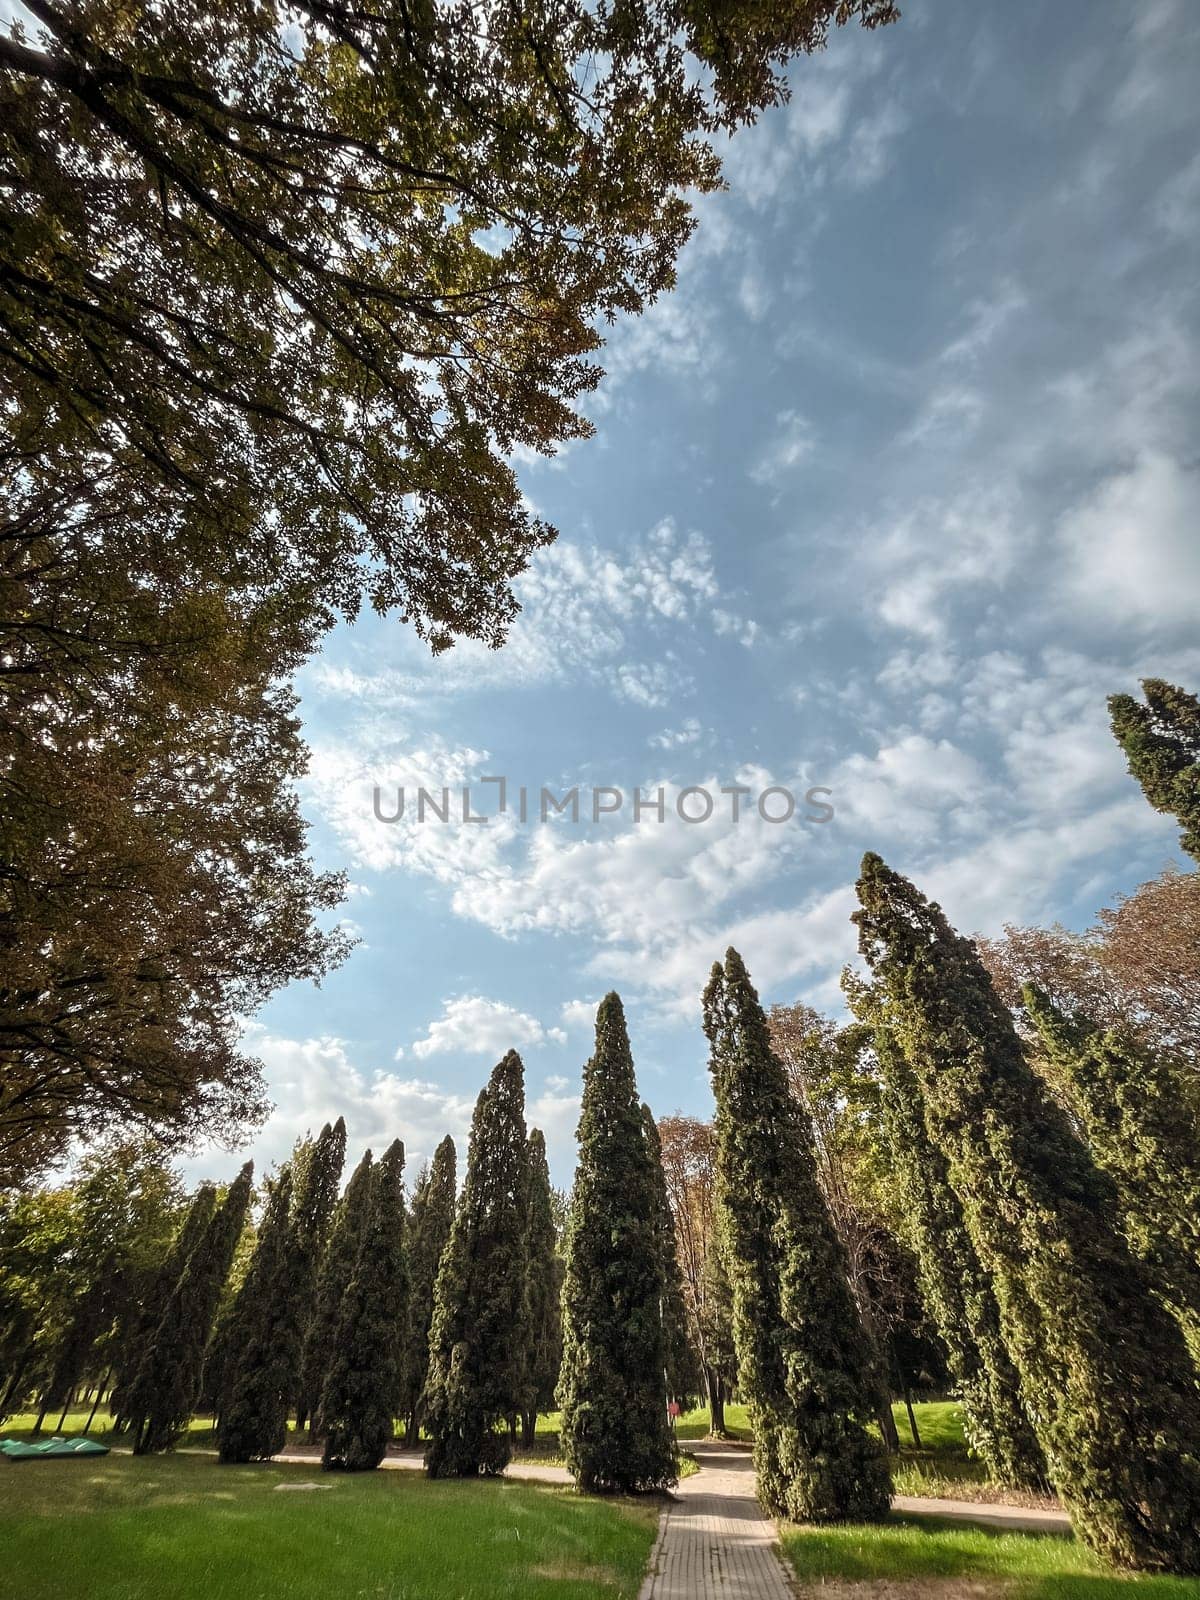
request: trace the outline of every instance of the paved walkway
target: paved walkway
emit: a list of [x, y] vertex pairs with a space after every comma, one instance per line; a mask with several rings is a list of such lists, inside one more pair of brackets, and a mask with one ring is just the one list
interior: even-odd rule
[[935, 1517], [975, 1526], [994, 1527], [1009, 1531], [1069, 1535], [1072, 1530], [1069, 1516], [1065, 1511], [1022, 1507], [1005, 1504], [910, 1496], [893, 1496], [892, 1511], [899, 1514]]
[[765, 1517], [757, 1501], [751, 1452], [716, 1441], [702, 1440], [688, 1445], [703, 1470], [680, 1481], [671, 1503], [663, 1512], [659, 1536], [638, 1600], [790, 1600], [794, 1594], [777, 1551], [777, 1537], [773, 1523]]

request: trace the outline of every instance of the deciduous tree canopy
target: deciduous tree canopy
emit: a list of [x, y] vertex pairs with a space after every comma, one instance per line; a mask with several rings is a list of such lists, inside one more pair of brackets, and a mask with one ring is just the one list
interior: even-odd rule
[[704, 135], [742, 123], [785, 93], [779, 70], [790, 55], [820, 47], [834, 23], [891, 21], [893, 0], [794, 0], [777, 6], [662, 0], [644, 7], [562, 0], [543, 6], [402, 3], [373, 11], [340, 3], [231, 3], [217, 12], [189, 0], [120, 9], [107, 0], [31, 0], [35, 26], [0, 40], [0, 357], [9, 445], [22, 473], [52, 484], [66, 459], [99, 458], [132, 485], [164, 485], [192, 513], [178, 525], [195, 572], [269, 585], [295, 581], [350, 609], [364, 587], [379, 607], [397, 606], [436, 647], [463, 633], [498, 642], [515, 607], [508, 584], [549, 531], [523, 504], [505, 454], [516, 445], [541, 451], [590, 431], [573, 403], [597, 382], [595, 321], [638, 310], [672, 283], [675, 257], [693, 226], [684, 191], [715, 188], [720, 166]]

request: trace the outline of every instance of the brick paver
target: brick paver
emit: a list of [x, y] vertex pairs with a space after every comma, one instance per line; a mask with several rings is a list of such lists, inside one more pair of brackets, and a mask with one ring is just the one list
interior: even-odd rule
[[751, 1452], [711, 1440], [688, 1445], [700, 1464], [701, 1472], [680, 1482], [670, 1505], [664, 1510], [659, 1538], [639, 1600], [790, 1600], [793, 1594], [777, 1552], [776, 1531], [758, 1505]]

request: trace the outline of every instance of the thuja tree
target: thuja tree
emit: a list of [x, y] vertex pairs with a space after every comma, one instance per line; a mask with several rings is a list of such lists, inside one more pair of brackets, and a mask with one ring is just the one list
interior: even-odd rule
[[117, 1380], [109, 1399], [110, 1410], [118, 1426], [123, 1426], [128, 1417], [128, 1395], [154, 1334], [162, 1318], [168, 1300], [196, 1246], [207, 1228], [217, 1208], [217, 1193], [215, 1185], [203, 1182], [197, 1189], [180, 1226], [157, 1270], [148, 1275], [140, 1298], [118, 1326]]
[[271, 1398], [272, 1436], [278, 1450], [286, 1437], [286, 1421], [289, 1411], [300, 1404], [302, 1360], [307, 1330], [313, 1316], [318, 1272], [329, 1237], [345, 1159], [346, 1133], [344, 1120], [340, 1117], [332, 1126], [326, 1123], [316, 1141], [307, 1141], [293, 1158], [293, 1194], [284, 1255], [269, 1337], [280, 1381]]
[[917, 1259], [922, 1302], [942, 1342], [961, 1408], [966, 1439], [995, 1482], [1033, 1488], [1044, 1487], [1046, 1470], [1043, 1454], [1028, 1414], [1018, 1373], [1002, 1336], [999, 1308], [989, 1273], [982, 1266], [964, 1222], [962, 1207], [950, 1182], [946, 1158], [927, 1135], [921, 1089], [902, 1052], [887, 1027], [877, 1026], [874, 1038], [880, 1074], [882, 1120], [898, 1207], [909, 1243]]
[[150, 1339], [124, 1405], [134, 1430], [134, 1454], [145, 1454], [171, 1448], [185, 1430], [195, 1408], [202, 1381], [204, 1353], [249, 1206], [252, 1189], [252, 1163], [246, 1163], [202, 1232], [165, 1304], [160, 1322]]
[[1182, 828], [1181, 839], [1182, 848], [1200, 862], [1200, 698], [1161, 679], [1143, 679], [1144, 704], [1127, 695], [1112, 695], [1108, 701], [1112, 730], [1125, 755], [1131, 775], [1137, 780], [1151, 805], [1160, 812], [1176, 816]]
[[274, 1183], [259, 1232], [255, 1252], [229, 1323], [230, 1370], [226, 1371], [217, 1432], [218, 1451], [222, 1462], [239, 1462], [269, 1459], [286, 1443], [287, 1398], [296, 1373], [280, 1337], [286, 1317], [289, 1215], [294, 1191], [291, 1165], [284, 1167]]
[[322, 1467], [352, 1471], [375, 1469], [383, 1459], [401, 1406], [400, 1342], [396, 1331], [404, 1325], [407, 1291], [407, 1273], [404, 1246], [403, 1144], [398, 1140], [391, 1145], [371, 1174], [370, 1189], [355, 1267], [336, 1324], [333, 1361], [325, 1381], [320, 1404], [324, 1443]]
[[662, 1221], [651, 1151], [648, 1146], [622, 1004], [617, 993], [608, 994], [597, 1010], [594, 1054], [584, 1070], [578, 1161], [566, 1235], [563, 1298], [563, 1362], [559, 1388], [562, 1439], [568, 1467], [583, 1489], [628, 1492], [662, 1488], [676, 1481], [677, 1467], [667, 1412], [666, 1351], [662, 1313], [663, 1278]]
[[1200, 1571], [1200, 1395], [1179, 1326], [1155, 1297], [1150, 1276], [1113, 1225], [1116, 1195], [1027, 1062], [1010, 1015], [998, 998], [971, 942], [955, 933], [940, 910], [874, 854], [868, 854], [858, 884], [860, 946], [888, 1008], [890, 1024], [921, 1089], [929, 1135], [943, 1154], [975, 1249], [994, 1281], [1004, 1331], [1053, 1480], [1089, 1546], [1123, 1567]]
[[321, 1393], [334, 1356], [336, 1331], [342, 1304], [354, 1272], [371, 1192], [372, 1152], [367, 1149], [353, 1173], [345, 1193], [335, 1208], [331, 1229], [317, 1275], [312, 1312], [308, 1324], [302, 1350], [297, 1415], [298, 1427], [308, 1420], [310, 1442], [321, 1436], [319, 1406]]
[[463, 1191], [437, 1277], [431, 1326], [429, 1367], [423, 1403], [425, 1425], [430, 1437], [425, 1456], [426, 1469], [433, 1478], [501, 1472], [511, 1456], [510, 1420], [519, 1414], [522, 1399], [527, 1161], [523, 1068], [520, 1057], [511, 1050], [495, 1068], [474, 1112]]
[[446, 1135], [436, 1149], [431, 1164], [421, 1172], [413, 1193], [408, 1231], [409, 1269], [409, 1293], [403, 1361], [405, 1443], [414, 1444], [419, 1436], [421, 1395], [424, 1389], [429, 1363], [429, 1336], [433, 1310], [434, 1288], [442, 1255], [448, 1241], [454, 1217], [456, 1194], [456, 1150], [452, 1139]]
[[536, 1128], [530, 1131], [527, 1149], [526, 1267], [524, 1380], [522, 1402], [522, 1440], [527, 1446], [534, 1444], [537, 1414], [553, 1408], [562, 1355], [561, 1308], [562, 1265], [558, 1254], [552, 1192], [543, 1132]]
[[1134, 1251], [1151, 1269], [1164, 1297], [1180, 1318], [1194, 1353], [1200, 1348], [1200, 1134], [1194, 1109], [1173, 1061], [1138, 1044], [1127, 1030], [1097, 1028], [1087, 1018], [1066, 1016], [1034, 985], [1023, 989], [1024, 1009], [1037, 1028], [1045, 1052], [1069, 1084], [1093, 1157], [1117, 1184], [1125, 1233]]
[[642, 1114], [655, 1192], [654, 1201], [659, 1220], [660, 1249], [663, 1274], [662, 1313], [664, 1336], [667, 1391], [671, 1399], [690, 1404], [696, 1399], [700, 1384], [699, 1364], [689, 1337], [687, 1308], [682, 1275], [677, 1250], [675, 1225], [662, 1164], [662, 1149], [656, 1122], [648, 1105], [642, 1104]]
[[891, 1486], [882, 1447], [868, 1430], [876, 1409], [877, 1387], [873, 1353], [848, 1282], [846, 1255], [831, 1221], [818, 1181], [812, 1124], [790, 1091], [784, 1067], [771, 1047], [766, 1017], [739, 953], [730, 948], [723, 965], [715, 964], [702, 1001], [716, 1105], [717, 1193], [731, 1287], [741, 1390], [751, 1414], [759, 1495], [772, 1513], [800, 1521], [877, 1520], [887, 1514]]

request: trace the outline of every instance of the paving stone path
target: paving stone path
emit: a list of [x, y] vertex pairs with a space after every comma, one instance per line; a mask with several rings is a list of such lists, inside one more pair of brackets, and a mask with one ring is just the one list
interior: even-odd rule
[[756, 1498], [751, 1452], [713, 1440], [688, 1445], [703, 1470], [681, 1481], [669, 1506], [664, 1510], [659, 1535], [639, 1600], [791, 1600], [794, 1593], [778, 1553], [775, 1526], [763, 1513]]

